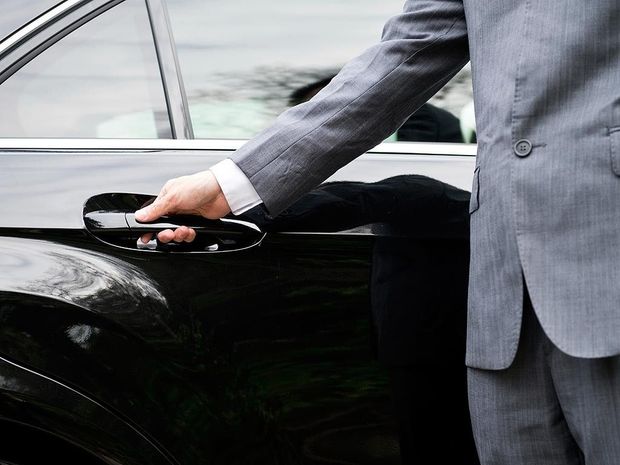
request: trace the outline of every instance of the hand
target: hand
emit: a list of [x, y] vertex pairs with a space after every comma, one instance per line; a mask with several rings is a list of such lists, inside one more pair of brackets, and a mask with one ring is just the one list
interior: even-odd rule
[[[165, 215], [176, 214], [184, 214], [199, 215], [211, 219], [219, 219], [230, 212], [230, 208], [213, 173], [208, 170], [202, 172], [169, 180], [163, 187], [154, 202], [150, 205], [136, 211], [135, 216], [136, 220], [143, 222], [153, 221]], [[179, 242], [192, 242], [196, 236], [196, 232], [191, 228], [182, 226], [174, 230], [168, 229], [161, 231], [156, 235], [160, 242], [167, 243], [172, 241]], [[148, 243], [152, 238], [152, 232], [141, 236], [142, 243]]]

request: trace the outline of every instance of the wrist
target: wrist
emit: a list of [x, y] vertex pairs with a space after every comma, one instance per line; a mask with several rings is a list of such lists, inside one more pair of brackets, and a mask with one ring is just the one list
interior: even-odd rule
[[235, 163], [231, 159], [226, 159], [211, 167], [209, 170], [213, 176], [225, 200], [227, 206], [233, 214], [238, 215], [261, 203], [260, 197], [247, 177]]

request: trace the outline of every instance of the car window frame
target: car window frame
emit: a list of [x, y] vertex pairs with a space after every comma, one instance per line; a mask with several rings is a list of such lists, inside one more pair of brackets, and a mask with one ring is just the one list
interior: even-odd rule
[[194, 134], [186, 91], [183, 80], [170, 20], [165, 0], [145, 0], [150, 20], [161, 75], [171, 124], [173, 139], [194, 139]]
[[0, 42], [19, 32], [23, 29], [27, 29], [41, 17], [47, 14], [52, 10], [53, 10], [66, 0], [53, 0], [54, 4], [46, 8], [38, 9], [39, 13], [34, 16], [27, 17], [24, 23], [19, 24], [11, 30], [10, 30], [5, 33], [0, 33], [5, 35], [0, 35]]
[[[0, 85], [42, 53], [80, 27], [125, 1], [126, 0], [66, 0], [13, 33], [0, 42]], [[155, 49], [158, 69], [164, 95], [173, 139], [189, 139], [194, 137], [186, 98], [166, 9], [163, 0], [143, 0], [149, 20], [152, 42]]]
[[[173, 139], [95, 139], [61, 138], [54, 139], [38, 138], [0, 138], [0, 151], [39, 150], [112, 150], [116, 151], [131, 150], [192, 150], [235, 151], [248, 140], [222, 139], [195, 139], [175, 43], [165, 0], [144, 0], [150, 20], [152, 33], [172, 130]], [[33, 59], [67, 35], [92, 19], [126, 0], [65, 0], [0, 41], [0, 86], [7, 79]], [[360, 157], [366, 158], [394, 156], [429, 157], [476, 157], [477, 144], [464, 143], [408, 142], [383, 142]]]

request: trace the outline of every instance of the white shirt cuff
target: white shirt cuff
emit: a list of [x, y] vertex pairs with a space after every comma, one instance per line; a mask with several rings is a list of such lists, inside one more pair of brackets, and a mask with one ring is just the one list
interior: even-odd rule
[[215, 177], [234, 215], [239, 215], [260, 204], [262, 200], [247, 177], [239, 167], [230, 159], [225, 159], [209, 168]]

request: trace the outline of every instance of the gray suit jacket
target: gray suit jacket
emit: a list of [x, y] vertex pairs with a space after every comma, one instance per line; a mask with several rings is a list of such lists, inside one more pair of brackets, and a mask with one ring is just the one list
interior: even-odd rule
[[250, 179], [270, 212], [274, 215], [357, 156], [384, 139], [452, 77], [471, 57], [477, 122], [478, 152], [471, 202], [471, 250], [467, 364], [478, 368], [503, 369], [514, 359], [520, 332], [524, 275], [536, 312], [548, 336], [563, 352], [580, 357], [601, 357], [620, 354], [620, 123], [620, 3], [616, 0], [598, 0], [594, 3], [581, 0], [408, 0], [402, 13], [387, 22], [381, 42], [348, 63], [331, 83], [309, 102], [283, 113], [274, 125], [257, 136], [231, 157]]

